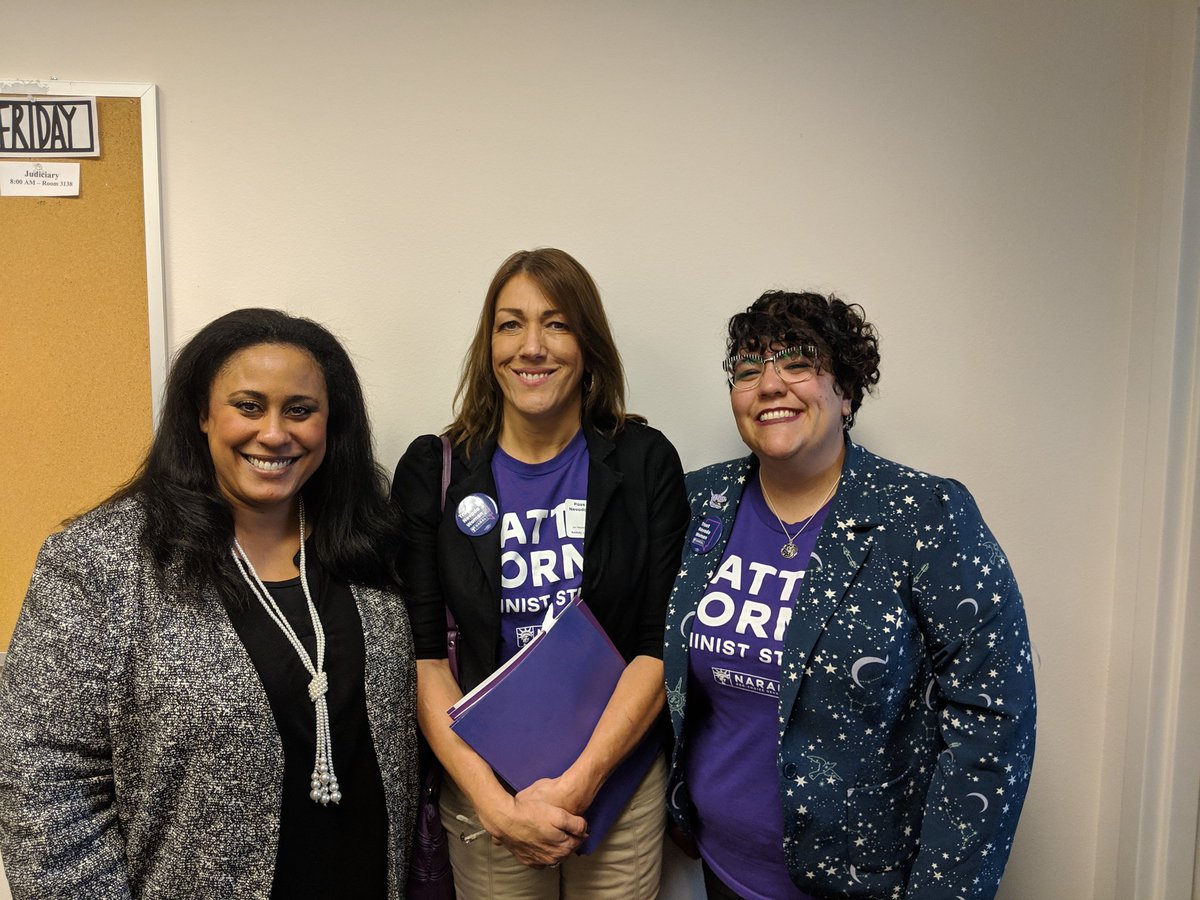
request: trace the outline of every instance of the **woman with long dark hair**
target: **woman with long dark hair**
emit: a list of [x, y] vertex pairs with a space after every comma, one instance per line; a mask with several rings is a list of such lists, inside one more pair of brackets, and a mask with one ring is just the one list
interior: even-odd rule
[[198, 332], [174, 359], [154, 443], [136, 476], [113, 496], [45, 541], [11, 644], [0, 699], [0, 846], [14, 896], [188, 897], [401, 897], [415, 804], [415, 675], [410, 632], [394, 569], [399, 527], [386, 495], [386, 477], [375, 463], [363, 394], [349, 356], [332, 334], [314, 322], [269, 309], [243, 309], [224, 315]]

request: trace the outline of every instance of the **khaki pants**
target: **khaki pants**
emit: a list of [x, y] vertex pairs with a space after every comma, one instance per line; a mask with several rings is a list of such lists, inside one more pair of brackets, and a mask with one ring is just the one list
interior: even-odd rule
[[475, 830], [455, 819], [456, 813], [471, 817], [475, 814], [462, 791], [447, 777], [442, 782], [440, 807], [441, 815], [447, 834], [458, 900], [627, 900], [655, 900], [659, 895], [665, 822], [667, 769], [661, 752], [598, 850], [587, 856], [571, 854], [556, 868], [533, 869], [520, 864], [505, 847], [493, 845], [486, 835], [466, 845], [459, 838], [460, 832]]

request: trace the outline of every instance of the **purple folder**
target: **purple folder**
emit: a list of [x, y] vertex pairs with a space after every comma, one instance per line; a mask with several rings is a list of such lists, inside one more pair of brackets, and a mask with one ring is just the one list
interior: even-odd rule
[[[574, 762], [588, 742], [627, 664], [581, 599], [576, 599], [561, 612], [550, 629], [542, 631], [511, 665], [496, 674], [485, 687], [450, 709], [453, 730], [487, 761], [501, 778], [517, 791], [544, 777], [556, 777]], [[611, 774], [584, 815], [589, 825], [589, 836], [576, 852], [587, 855], [598, 846], [651, 766], [659, 748], [652, 734], [641, 741]]]

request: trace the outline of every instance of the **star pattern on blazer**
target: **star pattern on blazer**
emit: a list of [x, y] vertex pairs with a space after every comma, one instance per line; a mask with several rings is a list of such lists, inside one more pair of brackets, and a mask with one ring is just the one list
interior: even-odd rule
[[[970, 493], [960, 483], [895, 464], [848, 441], [842, 481], [811, 558], [785, 641], [781, 674], [777, 786], [784, 808], [783, 849], [794, 883], [814, 896], [877, 898], [989, 897], [994, 894], [1009, 853], [1032, 766], [1035, 729], [1033, 663], [1021, 596], [1006, 557], [984, 522]], [[755, 475], [756, 461], [749, 457], [707, 467], [686, 476], [693, 521], [668, 609], [664, 662], [669, 707], [676, 740], [669, 802], [673, 816], [688, 831], [691, 812], [681, 761], [686, 750], [687, 650], [693, 614], [722, 558], [745, 486]], [[721, 536], [707, 553], [695, 552], [690, 537], [706, 518], [720, 522]]]

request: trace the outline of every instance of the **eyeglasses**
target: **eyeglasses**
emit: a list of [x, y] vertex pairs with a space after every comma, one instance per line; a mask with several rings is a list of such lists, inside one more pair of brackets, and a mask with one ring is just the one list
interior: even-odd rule
[[792, 384], [806, 381], [817, 373], [817, 349], [809, 343], [787, 347], [769, 356], [751, 353], [742, 353], [727, 358], [723, 365], [730, 388], [736, 391], [752, 390], [758, 386], [768, 363], [772, 364], [778, 377], [786, 383]]

